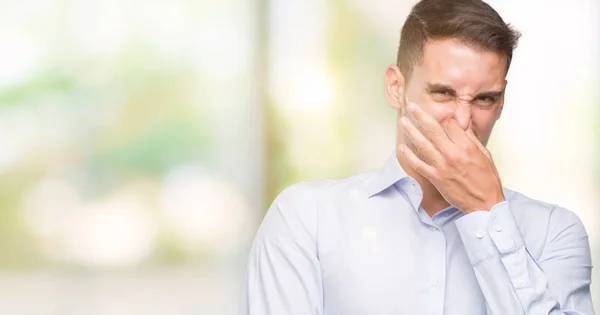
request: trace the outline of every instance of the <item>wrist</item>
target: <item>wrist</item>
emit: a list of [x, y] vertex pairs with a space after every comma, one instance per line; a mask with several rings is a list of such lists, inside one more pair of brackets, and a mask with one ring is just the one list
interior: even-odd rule
[[466, 214], [468, 214], [477, 211], [490, 211], [497, 205], [505, 201], [506, 201], [504, 196], [502, 192], [500, 192], [497, 196], [488, 199], [478, 204], [477, 206], [469, 207], [468, 207], [462, 211]]

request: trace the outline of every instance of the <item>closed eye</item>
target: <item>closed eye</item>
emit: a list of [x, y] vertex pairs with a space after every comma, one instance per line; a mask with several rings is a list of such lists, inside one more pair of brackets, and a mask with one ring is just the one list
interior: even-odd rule
[[474, 105], [476, 106], [483, 107], [491, 107], [495, 105], [498, 102], [499, 98], [500, 97], [492, 96], [479, 96], [481, 97], [477, 97], [474, 101]]
[[495, 92], [490, 92], [482, 93], [476, 96], [473, 102], [475, 106], [484, 107], [491, 107], [498, 103], [503, 95], [503, 91], [493, 91]]
[[454, 96], [456, 95], [456, 93], [453, 89], [441, 88], [432, 88], [434, 89], [430, 89], [427, 91], [431, 94], [443, 95]]
[[455, 98], [456, 94], [456, 92], [452, 90], [446, 89], [437, 89], [433, 90], [430, 90], [429, 92], [433, 99], [440, 102], [446, 102], [451, 100]]
[[491, 102], [496, 102], [497, 100], [498, 99], [490, 96], [486, 96], [484, 97], [479, 98], [476, 100], [488, 103]]
[[425, 90], [435, 101], [442, 102], [446, 102], [457, 96], [456, 92], [452, 86], [446, 84], [432, 83], [427, 83]]

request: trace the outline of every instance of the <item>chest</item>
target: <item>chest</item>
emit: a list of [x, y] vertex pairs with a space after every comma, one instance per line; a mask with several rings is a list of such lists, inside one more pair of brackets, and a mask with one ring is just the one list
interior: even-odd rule
[[416, 215], [391, 215], [385, 216], [357, 214], [353, 216], [347, 216], [335, 224], [329, 224], [326, 231], [321, 232], [329, 234], [319, 243], [319, 257], [323, 283], [325, 314], [462, 314], [485, 314], [485, 302], [459, 235], [452, 221], [441, 226], [425, 223]]

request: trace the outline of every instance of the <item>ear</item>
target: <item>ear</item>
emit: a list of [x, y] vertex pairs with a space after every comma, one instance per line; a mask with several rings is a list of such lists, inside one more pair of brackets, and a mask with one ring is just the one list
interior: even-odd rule
[[389, 106], [397, 110], [404, 111], [406, 106], [405, 101], [405, 80], [397, 65], [393, 64], [388, 66], [385, 72], [385, 82], [384, 84], [386, 100]]
[[496, 120], [500, 119], [501, 115], [503, 110], [505, 97], [506, 89], [506, 87], [508, 82], [506, 79], [504, 80], [503, 89], [504, 93], [502, 94], [501, 98], [497, 111], [497, 115]]

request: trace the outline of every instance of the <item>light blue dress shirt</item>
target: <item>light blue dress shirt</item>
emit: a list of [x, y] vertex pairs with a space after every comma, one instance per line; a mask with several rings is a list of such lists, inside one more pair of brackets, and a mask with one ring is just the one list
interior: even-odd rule
[[239, 315], [392, 315], [407, 314], [430, 315], [467, 315], [488, 314], [501, 315], [594, 314], [590, 293], [591, 262], [588, 238], [582, 223], [575, 214], [563, 208], [531, 199], [516, 192], [504, 189], [506, 201], [498, 204], [490, 211], [479, 211], [466, 215], [452, 206], [431, 217], [420, 207], [422, 192], [417, 182], [405, 174], [394, 155], [383, 169], [345, 179], [296, 184], [283, 191], [275, 200], [264, 218], [251, 247]]

